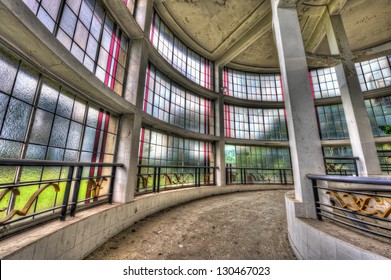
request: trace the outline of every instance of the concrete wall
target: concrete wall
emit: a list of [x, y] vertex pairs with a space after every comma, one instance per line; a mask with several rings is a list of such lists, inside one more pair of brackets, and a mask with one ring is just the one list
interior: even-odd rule
[[[104, 205], [76, 213], [76, 218], [67, 218], [65, 222], [58, 221], [54, 221], [10, 237], [4, 240], [0, 241], [0, 259], [29, 260], [34, 259], [38, 260], [71, 259], [82, 259], [107, 240], [133, 224], [147, 216], [169, 207], [192, 200], [199, 199], [214, 195], [218, 195], [242, 191], [250, 191], [278, 189], [284, 188], [280, 186], [248, 186], [203, 187], [168, 191], [157, 194], [150, 194], [137, 197], [133, 202], [122, 204]], [[292, 186], [287, 186], [287, 189], [292, 188]]]
[[298, 259], [323, 260], [374, 260], [391, 259], [391, 244], [375, 239], [325, 221], [319, 221], [311, 219], [295, 218], [295, 208], [300, 202], [294, 199], [294, 192], [288, 192], [285, 197], [286, 205], [288, 228], [288, 237], [292, 248], [295, 254]]

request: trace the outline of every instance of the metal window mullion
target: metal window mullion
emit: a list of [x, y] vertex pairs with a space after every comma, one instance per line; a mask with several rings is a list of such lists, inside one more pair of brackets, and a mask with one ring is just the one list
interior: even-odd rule
[[[108, 17], [106, 9], [104, 12], [104, 16], [102, 20], [102, 25], [101, 29], [97, 43], [98, 43], [98, 48], [97, 52], [95, 56], [94, 65], [93, 73], [96, 75], [96, 71], [98, 66], [98, 61], [100, 53], [100, 51], [102, 47], [102, 41], [103, 35], [105, 28], [105, 24], [107, 16]], [[106, 73], [106, 69], [104, 69], [105, 71]]]
[[60, 23], [62, 19], [63, 14], [66, 2], [66, 0], [62, 0], [60, 5], [59, 7], [58, 14], [56, 19], [54, 28], [53, 33], [56, 38], [58, 33]]

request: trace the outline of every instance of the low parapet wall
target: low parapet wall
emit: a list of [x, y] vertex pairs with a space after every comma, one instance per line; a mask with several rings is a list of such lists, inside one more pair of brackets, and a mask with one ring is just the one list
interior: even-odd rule
[[255, 191], [279, 189], [291, 189], [291, 186], [248, 185], [241, 185], [239, 186], [209, 187], [203, 187], [173, 190], [154, 194], [149, 194], [138, 197], [131, 203], [123, 204], [104, 205], [83, 211], [77, 213], [75, 218], [69, 218], [65, 221], [54, 221], [34, 228], [22, 233], [17, 234], [0, 241], [0, 259], [11, 259], [30, 260], [34, 259], [43, 260], [66, 259], [82, 259], [106, 241], [123, 230], [132, 225], [136, 222], [150, 215], [162, 210], [179, 204], [206, 197], [244, 191]]
[[288, 228], [288, 235], [291, 246], [295, 254], [298, 259], [313, 260], [378, 260], [391, 259], [391, 242], [384, 241], [364, 235], [358, 232], [347, 229], [330, 222], [299, 218], [295, 217], [295, 204], [300, 202], [294, 199], [294, 192], [292, 191], [287, 193], [285, 197], [286, 205]]

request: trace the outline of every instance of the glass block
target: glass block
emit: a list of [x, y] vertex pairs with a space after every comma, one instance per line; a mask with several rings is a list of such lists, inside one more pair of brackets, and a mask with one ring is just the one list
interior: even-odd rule
[[32, 130], [30, 138], [30, 143], [40, 144], [43, 145], [47, 145], [49, 140], [51, 130], [53, 121], [53, 114], [50, 113], [39, 109], [38, 108], [35, 114], [35, 118], [33, 123]]
[[20, 68], [18, 73], [13, 91], [13, 96], [26, 102], [30, 104], [32, 104], [34, 99], [38, 82], [39, 77], [39, 73], [28, 66], [24, 64], [22, 64]]
[[93, 72], [94, 70], [95, 64], [91, 58], [87, 55], [84, 58], [83, 64], [89, 71]]
[[82, 0], [66, 0], [66, 4], [70, 7], [75, 14], [78, 14], [79, 13], [80, 5]]
[[46, 12], [50, 15], [52, 19], [56, 20], [59, 10], [61, 2], [61, 0], [42, 0], [41, 5], [45, 8]]
[[6, 111], [6, 110], [8, 103], [10, 97], [9, 96], [2, 93], [0, 93], [0, 129], [2, 126], [3, 122]]
[[88, 36], [89, 34], [87, 28], [80, 22], [82, 21], [78, 21], [76, 28], [75, 37], [74, 35], [74, 40], [83, 51], [85, 51], [87, 43]]
[[76, 98], [72, 115], [72, 120], [76, 121], [83, 124], [85, 115], [86, 107], [85, 102], [81, 100]]
[[56, 116], [54, 120], [49, 145], [51, 146], [65, 148], [67, 139], [70, 122], [68, 119], [63, 118], [59, 116]]
[[77, 59], [81, 62], [83, 62], [84, 58], [84, 54], [85, 55], [82, 49], [75, 43], [73, 43], [71, 48], [71, 52], [75, 57]]
[[101, 31], [103, 26], [102, 24], [102, 20], [101, 20], [95, 15], [94, 14], [92, 21], [91, 26], [89, 31], [94, 37], [97, 41], [99, 39]]
[[1, 133], [1, 137], [14, 140], [23, 141], [24, 139], [28, 124], [31, 110], [31, 106], [23, 102], [13, 98], [12, 97], [6, 114]]
[[16, 75], [19, 62], [15, 59], [11, 57], [7, 54], [0, 48], [0, 78], [1, 76], [0, 83], [0, 91], [9, 94], [11, 93], [12, 88], [15, 78]]
[[57, 39], [69, 50], [71, 49], [72, 41], [72, 39], [60, 28], [57, 33]]
[[86, 52], [90, 57], [91, 58], [95, 59], [97, 52], [98, 48], [98, 44], [97, 40], [95, 40], [93, 36], [90, 35], [88, 41]]
[[63, 160], [64, 156], [64, 154], [65, 150], [63, 149], [57, 148], [53, 148], [49, 147], [47, 151], [46, 160], [61, 161]]
[[98, 109], [91, 106], [88, 109], [87, 119], [87, 123], [85, 123], [89, 126], [96, 128], [98, 124], [98, 119], [100, 114]]
[[50, 32], [53, 32], [54, 30], [55, 23], [54, 21], [50, 16], [44, 9], [40, 8], [37, 15], [38, 18]]
[[[69, 7], [68, 5], [65, 5], [62, 15], [60, 24], [60, 28], [70, 37], [73, 38], [77, 21], [77, 17], [76, 16]], [[81, 2], [79, 1], [66, 1], [69, 2]]]
[[70, 119], [72, 114], [73, 107], [74, 101], [74, 96], [65, 91], [62, 90], [62, 93], [60, 94], [56, 110], [56, 114], [57, 114], [66, 118]]
[[90, 128], [91, 127], [86, 127], [83, 141], [82, 150], [85, 151], [91, 151], [91, 153], [94, 149], [95, 139], [96, 132], [96, 129]]
[[23, 1], [30, 9], [34, 14], [36, 14], [39, 6], [39, 3], [35, 0], [23, 0]]
[[27, 150], [26, 154], [25, 159], [38, 160], [44, 160], [46, 156], [46, 152], [47, 148], [44, 146], [29, 144]]
[[83, 127], [81, 124], [75, 122], [71, 122], [71, 126], [70, 127], [67, 141], [66, 146], [69, 149], [79, 149], [80, 145], [80, 143]]
[[[86, 0], [82, 3], [79, 15], [79, 18], [84, 25], [85, 26], [88, 28], [90, 27], [91, 22], [93, 13], [92, 11], [95, 3], [93, 3], [90, 1], [86, 1]], [[86, 2], [91, 2], [91, 3], [86, 4], [88, 3]]]
[[79, 152], [77, 151], [70, 150], [66, 150], [64, 156], [64, 161], [66, 161], [77, 162], [78, 160]]
[[22, 147], [22, 143], [4, 140], [1, 140], [0, 138], [0, 158], [9, 158], [18, 159], [20, 156], [21, 151]]
[[51, 82], [45, 79], [42, 85], [41, 91], [38, 104], [38, 107], [43, 109], [54, 113], [55, 112], [58, 99], [59, 91], [59, 85]]

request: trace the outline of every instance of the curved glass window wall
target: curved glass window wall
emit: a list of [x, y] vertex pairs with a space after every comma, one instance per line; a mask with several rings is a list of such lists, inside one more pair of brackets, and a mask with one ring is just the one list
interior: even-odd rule
[[171, 80], [154, 66], [150, 63], [147, 70], [143, 110], [149, 114], [159, 119], [176, 126], [192, 131], [211, 135], [215, 134], [214, 102], [206, 98], [200, 97], [184, 88]]
[[360, 82], [362, 92], [380, 88], [387, 87], [391, 86], [391, 55], [381, 57], [355, 64], [358, 77]]
[[223, 71], [223, 82], [225, 89], [224, 94], [244, 99], [263, 101], [283, 101], [283, 92], [282, 90], [280, 74], [262, 74], [246, 72], [236, 70], [225, 67]]
[[172, 32], [155, 11], [150, 33], [150, 41], [156, 49], [165, 59], [168, 62], [178, 71], [187, 78], [201, 86], [206, 88], [212, 90], [213, 80], [213, 62], [201, 56], [189, 48], [177, 37]]
[[106, 85], [120, 95], [122, 95], [127, 53], [128, 49], [128, 40], [122, 31], [105, 10], [103, 5], [99, 1], [93, 0], [65, 0], [62, 6], [61, 0], [50, 1], [46, 0], [23, 0], [24, 2], [38, 18], [56, 37], [86, 68], [92, 72]]
[[310, 71], [310, 75], [309, 75], [312, 88], [313, 96], [315, 99], [332, 97], [336, 96], [340, 96], [340, 90], [334, 66], [330, 68], [316, 69]]
[[287, 130], [284, 109], [276, 109], [248, 108], [225, 104], [225, 137], [258, 140], [288, 140]]

